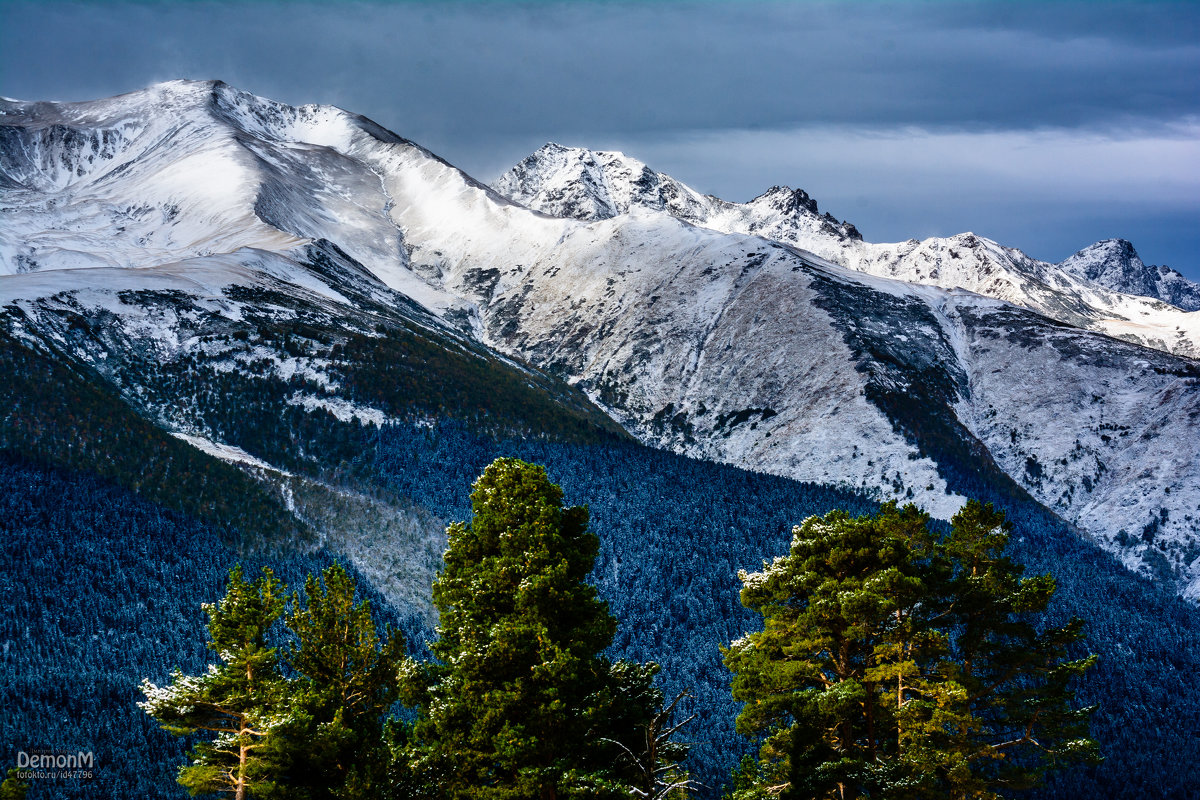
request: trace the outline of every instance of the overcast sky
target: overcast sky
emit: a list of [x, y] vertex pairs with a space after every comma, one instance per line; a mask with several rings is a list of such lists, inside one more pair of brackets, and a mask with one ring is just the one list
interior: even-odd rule
[[1200, 281], [1200, 2], [1006, 2], [536, 3], [54, 2], [0, 2], [0, 94], [21, 99], [92, 100], [173, 78], [217, 79], [280, 101], [332, 103], [365, 115], [488, 181], [546, 141], [626, 152], [704, 192], [743, 202], [777, 183], [807, 189], [831, 214], [854, 222], [871, 242], [973, 231], [1053, 262], [1098, 239], [1129, 238], [1147, 263], [1166, 263]]

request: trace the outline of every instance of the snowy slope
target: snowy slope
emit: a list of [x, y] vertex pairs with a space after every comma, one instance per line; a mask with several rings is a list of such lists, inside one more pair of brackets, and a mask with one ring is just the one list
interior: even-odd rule
[[[440, 287], [476, 303], [480, 336], [488, 343], [555, 371], [581, 386], [640, 439], [685, 453], [783, 475], [918, 499], [938, 514], [951, 514], [961, 500], [947, 496], [944, 482], [880, 410], [863, 400], [865, 380], [826, 314], [811, 304], [806, 262], [793, 252], [744, 237], [732, 237], [681, 224], [669, 215], [625, 216], [590, 224], [542, 216], [508, 203], [451, 166], [408, 144], [388, 150], [361, 150], [382, 175], [389, 194], [407, 201], [394, 203], [392, 217], [404, 232], [412, 265]], [[787, 282], [787, 317], [782, 328], [763, 315], [780, 276]], [[822, 422], [827, 415], [840, 416], [838, 427]], [[702, 417], [699, 424], [686, 422], [689, 415]]]
[[744, 205], [701, 194], [623, 154], [548, 144], [505, 173], [494, 187], [516, 201], [546, 213], [588, 220], [605, 218], [637, 208], [663, 211], [686, 221], [723, 232], [755, 235], [795, 246], [840, 265], [877, 276], [952, 289], [960, 288], [1017, 304], [1063, 322], [1183, 355], [1200, 356], [1200, 314], [1185, 313], [1200, 308], [1200, 288], [1167, 268], [1145, 267], [1127, 242], [1112, 240], [1092, 245], [1058, 266], [1038, 261], [1019, 251], [970, 233], [890, 244], [866, 243], [853, 225], [818, 213], [817, 203], [804, 192], [776, 186]]
[[319, 106], [288, 107], [243, 93], [219, 82], [174, 81], [109, 100], [75, 104], [0, 102], [0, 173], [5, 177], [0, 235], [0, 274], [94, 267], [146, 267], [249, 248], [276, 253], [295, 253], [311, 240], [331, 239], [387, 286], [434, 305], [440, 300], [408, 272], [400, 234], [386, 219], [387, 199], [375, 174], [344, 156], [337, 147], [350, 140], [358, 120], [340, 110]]
[[[569, 175], [551, 168], [560, 217], [531, 211], [479, 183], [427, 151], [363, 119], [331, 107], [286, 107], [216, 83], [176, 82], [114, 99], [83, 104], [0, 103], [0, 209], [0, 305], [32, 335], [65, 337], [59, 312], [65, 306], [119, 332], [105, 348], [204, 350], [233, 368], [302, 376], [304, 389], [293, 404], [312, 411], [346, 400], [326, 361], [235, 344], [227, 327], [236, 320], [316, 319], [320, 330], [336, 331], [339, 323], [370, 336], [372, 321], [399, 312], [413, 324], [465, 331], [493, 349], [552, 372], [577, 385], [641, 440], [688, 454], [796, 478], [863, 488], [882, 498], [912, 498], [943, 518], [959, 505], [945, 476], [966, 470], [981, 480], [1011, 479], [1138, 568], [1200, 591], [1200, 433], [1195, 429], [1200, 376], [1196, 362], [1051, 322], [1037, 313], [968, 292], [897, 280], [889, 273], [915, 270], [920, 256], [892, 263], [863, 243], [851, 226], [820, 215], [808, 195], [778, 188], [744, 207], [705, 197], [628, 160], [597, 154]], [[910, 248], [953, 262], [994, 265], [1006, 253], [1013, 259], [997, 286], [1028, 281], [1014, 252], [974, 237]], [[806, 240], [836, 243], [835, 250], [877, 254], [875, 272], [845, 268], [812, 254]], [[1183, 314], [1159, 303], [1144, 306], [1163, 318]], [[346, 411], [377, 422], [376, 408]], [[179, 432], [214, 439], [179, 422]], [[524, 190], [547, 183], [525, 175]]]
[[[1131, 564], [1165, 576], [1199, 576], [1194, 525], [1199, 516], [1200, 441], [1193, 417], [1200, 374], [1196, 363], [1051, 323], [1035, 313], [979, 297], [856, 274], [762, 239], [724, 236], [642, 208], [580, 226], [520, 215], [444, 165], [410, 160], [390, 167], [395, 196], [421, 196], [423, 201], [396, 207], [394, 215], [413, 247], [412, 261], [436, 260], [445, 286], [479, 301], [489, 340], [577, 380], [643, 439], [684, 452], [793, 476], [863, 486], [900, 487], [944, 514], [943, 480], [927, 483], [898, 457], [923, 465], [922, 447], [901, 448], [873, 416], [896, 403], [870, 401], [869, 397], [919, 397], [924, 414], [942, 417], [947, 432], [996, 449], [995, 463], [1037, 498], [1090, 529]], [[1166, 474], [1164, 451], [1182, 484], [1172, 491], [1151, 477]], [[1139, 432], [1153, 446], [1129, 447], [1129, 435], [1112, 435], [1109, 425]], [[1091, 353], [1086, 381], [1063, 352]], [[1075, 464], [1084, 445], [1094, 457], [1086, 482]], [[908, 442], [912, 431], [885, 410], [889, 426]], [[1084, 403], [1095, 406], [1096, 418], [1073, 414]], [[1156, 531], [1153, 548], [1141, 538], [1148, 525]]]

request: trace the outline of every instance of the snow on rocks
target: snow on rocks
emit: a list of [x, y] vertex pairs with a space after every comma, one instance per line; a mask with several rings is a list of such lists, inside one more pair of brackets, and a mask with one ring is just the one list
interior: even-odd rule
[[[891, 244], [866, 244], [853, 226], [822, 213], [803, 191], [777, 186], [745, 205], [705, 196], [622, 155], [548, 145], [489, 189], [424, 149], [362, 118], [325, 106], [288, 107], [215, 83], [176, 82], [112, 100], [81, 104], [0, 103], [0, 169], [6, 217], [0, 232], [0, 302], [35, 310], [38, 303], [69, 302], [109, 312], [172, 347], [214, 348], [182, 335], [196, 320], [181, 325], [130, 306], [120, 289], [170, 288], [226, 320], [273, 313], [269, 301], [231, 301], [226, 286], [253, 287], [298, 298], [333, 318], [349, 319], [365, 282], [397, 292], [500, 352], [576, 383], [639, 439], [677, 452], [804, 480], [853, 487], [886, 499], [914, 500], [945, 519], [963, 502], [948, 490], [946, 441], [986, 455], [998, 468], [1135, 568], [1193, 588], [1199, 580], [1197, 550], [1200, 378], [1195, 361], [1121, 342], [1091, 330], [1195, 356], [1200, 318], [1159, 300], [1120, 293], [1135, 288], [1088, 270], [1109, 248], [1056, 267], [972, 234]], [[290, 402], [369, 424], [386, 421], [373, 409], [356, 406], [315, 376]], [[343, 272], [315, 264], [307, 248], [333, 254]], [[1119, 273], [1138, 266], [1117, 247]]]
[[802, 190], [776, 186], [746, 204], [733, 203], [699, 193], [682, 183], [620, 153], [591, 151], [549, 144], [528, 157], [495, 181], [494, 188], [515, 200], [542, 212], [586, 220], [606, 218], [638, 208], [666, 213], [690, 223], [723, 232], [753, 235], [792, 245], [844, 267], [885, 278], [971, 292], [1008, 301], [1066, 323], [1182, 355], [1200, 358], [1200, 316], [1190, 312], [1200, 309], [1200, 288], [1169, 268], [1145, 267], [1127, 242], [1113, 239], [1090, 246], [1055, 266], [971, 233], [885, 244], [866, 243], [853, 225], [819, 213], [817, 203]]

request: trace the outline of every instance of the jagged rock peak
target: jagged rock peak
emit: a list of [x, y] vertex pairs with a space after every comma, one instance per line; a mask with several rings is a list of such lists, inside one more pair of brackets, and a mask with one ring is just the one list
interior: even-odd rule
[[524, 159], [491, 185], [495, 190], [515, 201], [550, 215], [592, 221], [611, 218], [637, 208], [660, 210], [689, 221], [698, 221], [704, 217], [713, 198], [707, 198], [667, 175], [655, 172], [642, 162], [617, 151], [594, 151], [550, 142]]
[[596, 158], [600, 154], [581, 148], [566, 147], [551, 141], [528, 156], [498, 179], [493, 185], [496, 190], [516, 201], [555, 216], [568, 216], [591, 220], [608, 219], [622, 212], [615, 205], [605, 181], [602, 166]]
[[517, 202], [550, 215], [592, 221], [611, 218], [638, 208], [663, 211], [687, 222], [724, 231], [771, 236], [777, 227], [820, 230], [839, 239], [861, 240], [861, 235], [853, 225], [819, 213], [817, 203], [803, 190], [776, 185], [747, 204], [734, 203], [701, 193], [666, 174], [655, 171], [637, 159], [615, 151], [597, 151], [548, 143], [512, 168], [491, 185], [493, 189]]
[[1178, 272], [1166, 266], [1145, 265], [1129, 241], [1117, 238], [1103, 240], [1082, 249], [1058, 265], [1067, 272], [1114, 291], [1159, 299], [1188, 311], [1200, 310], [1200, 285], [1188, 280]]
[[[820, 213], [817, 201], [802, 189], [776, 185], [746, 204], [746, 207], [753, 209], [765, 218], [773, 214], [794, 222], [797, 218], [810, 218], [826, 233], [841, 239], [862, 240], [862, 235], [852, 223], [841, 221], [828, 212]], [[776, 220], [775, 226], [779, 225], [782, 220]], [[761, 225], [765, 229], [768, 225]]]
[[812, 198], [803, 189], [795, 189], [785, 186], [776, 185], [752, 200], [750, 204], [766, 204], [775, 209], [784, 212], [794, 212], [803, 209], [814, 214], [819, 214], [817, 201]]

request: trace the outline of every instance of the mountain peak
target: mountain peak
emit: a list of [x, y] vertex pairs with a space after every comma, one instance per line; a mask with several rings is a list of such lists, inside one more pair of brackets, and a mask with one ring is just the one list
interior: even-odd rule
[[1117, 292], [1159, 299], [1188, 311], [1200, 310], [1200, 285], [1186, 279], [1179, 273], [1165, 266], [1145, 265], [1132, 244], [1126, 239], [1114, 238], [1102, 240], [1082, 249], [1057, 266], [1076, 276]]
[[1122, 238], [1110, 238], [1099, 241], [1080, 250], [1073, 257], [1085, 254], [1094, 258], [1103, 254], [1103, 258], [1116, 259], [1128, 264], [1141, 263], [1139, 255], [1131, 242]]
[[594, 151], [550, 142], [520, 162], [491, 185], [497, 192], [543, 213], [589, 221], [607, 219], [640, 208], [664, 212], [689, 223], [726, 232], [736, 232], [790, 241], [789, 234], [798, 230], [822, 232], [838, 240], [862, 240], [856, 226], [819, 213], [817, 203], [805, 190], [776, 185], [746, 204], [732, 203], [701, 193], [666, 174], [655, 171], [637, 159], [615, 151]]
[[702, 217], [710, 200], [669, 176], [655, 172], [642, 162], [617, 151], [596, 151], [549, 142], [519, 163], [492, 184], [492, 188], [515, 201], [547, 214], [589, 221], [608, 219], [628, 212], [635, 207], [660, 210], [689, 221], [696, 221]]
[[801, 189], [793, 189], [786, 186], [776, 185], [752, 200], [750, 205], [766, 205], [776, 210], [786, 213], [794, 213], [802, 210], [815, 214], [819, 214], [817, 202], [805, 191]]

